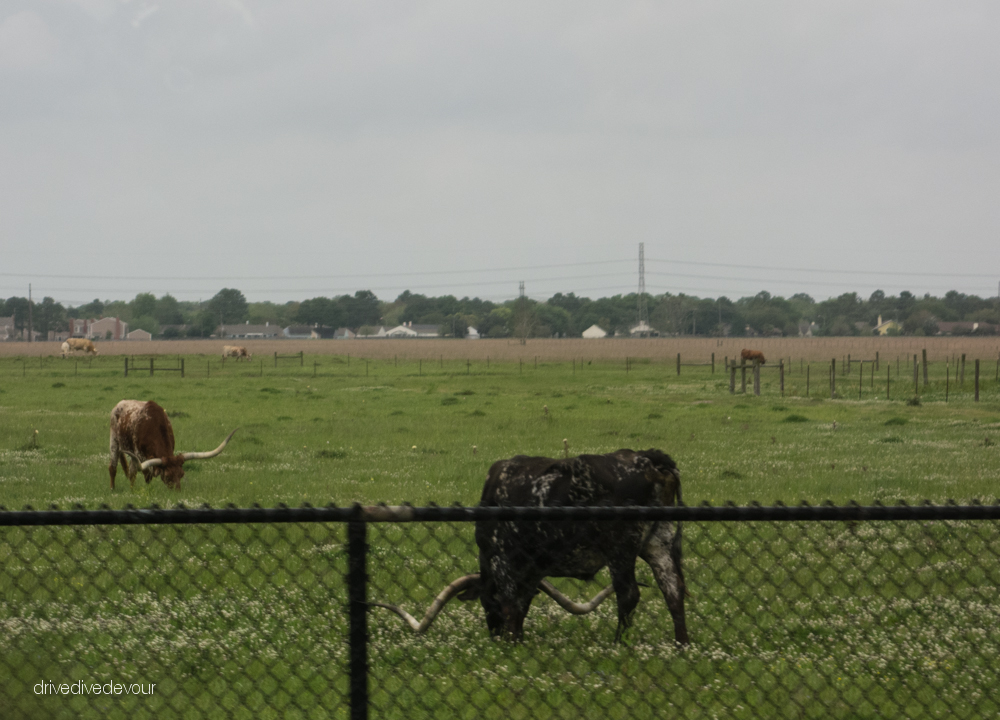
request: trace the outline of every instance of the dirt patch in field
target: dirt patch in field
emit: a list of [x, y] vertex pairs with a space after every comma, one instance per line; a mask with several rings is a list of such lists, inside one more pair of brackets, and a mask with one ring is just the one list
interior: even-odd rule
[[[645, 339], [613, 338], [596, 340], [572, 339], [530, 339], [524, 345], [515, 339], [477, 340], [436, 339], [352, 340], [251, 340], [242, 342], [254, 356], [254, 361], [273, 359], [274, 354], [336, 355], [385, 360], [421, 360], [521, 361], [527, 364], [555, 361], [564, 362], [621, 361], [647, 358], [656, 362], [675, 363], [679, 352], [683, 363], [710, 363], [714, 352], [716, 366], [721, 367], [725, 359], [738, 358], [742, 348], [761, 350], [771, 365], [783, 357], [786, 363], [828, 361], [834, 357], [841, 363], [850, 355], [852, 360], [874, 360], [877, 351], [881, 362], [905, 362], [926, 349], [930, 361], [939, 362], [966, 354], [968, 359], [978, 358], [994, 362], [1000, 353], [1000, 337], [971, 338], [955, 337], [843, 338], [661, 338]], [[223, 345], [241, 342], [216, 340], [162, 340], [158, 341], [96, 342], [101, 357], [130, 355], [139, 356], [201, 355], [221, 357]], [[60, 342], [27, 343], [0, 343], [0, 357], [60, 356]], [[76, 355], [81, 361], [89, 356]]]

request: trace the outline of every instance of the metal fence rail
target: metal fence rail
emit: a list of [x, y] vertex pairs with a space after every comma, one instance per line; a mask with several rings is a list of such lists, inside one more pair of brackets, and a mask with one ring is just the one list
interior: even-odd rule
[[[857, 507], [505, 508], [403, 507], [0, 511], [0, 718], [439, 718], [1000, 717], [1000, 524], [1000, 505]], [[613, 597], [584, 617], [567, 613], [542, 593], [533, 600], [522, 643], [490, 640], [480, 601], [455, 599], [424, 632], [416, 632], [385, 604], [420, 619], [449, 581], [479, 571], [474, 523], [484, 520], [523, 523], [683, 522], [689, 646], [674, 644], [670, 615], [646, 564], [637, 563], [642, 598], [622, 643], [615, 642], [617, 615]], [[551, 578], [554, 587], [581, 603], [610, 583], [604, 570], [592, 581]]]

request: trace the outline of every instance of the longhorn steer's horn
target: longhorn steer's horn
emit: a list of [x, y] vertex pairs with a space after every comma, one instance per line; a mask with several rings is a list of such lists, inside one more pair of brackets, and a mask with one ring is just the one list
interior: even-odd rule
[[[474, 573], [455, 580], [439, 593], [421, 621], [418, 620], [398, 606], [377, 602], [369, 603], [373, 606], [388, 609], [400, 616], [418, 635], [427, 631], [434, 620], [447, 603], [468, 587], [478, 582], [480, 578], [480, 573]], [[548, 595], [561, 607], [572, 614], [581, 615], [590, 613], [614, 592], [613, 585], [607, 586], [587, 603], [577, 603], [558, 591], [551, 583], [543, 579], [538, 587]]]
[[157, 467], [164, 464], [163, 458], [152, 458], [143, 462], [138, 456], [131, 452], [123, 449], [122, 452], [131, 457], [139, 466], [140, 470], [145, 470], [152, 467]]
[[406, 621], [413, 630], [419, 634], [423, 633], [429, 628], [433, 621], [446, 604], [463, 590], [479, 581], [480, 573], [474, 573], [460, 578], [452, 582], [443, 590], [438, 595], [426, 613], [422, 621], [418, 621], [411, 615], [397, 606], [378, 602], [371, 603], [372, 606], [385, 608], [394, 612]]
[[588, 602], [584, 603], [577, 603], [561, 593], [550, 583], [544, 579], [539, 584], [540, 589], [548, 595], [565, 610], [573, 614], [579, 615], [588, 614], [598, 607], [602, 602], [614, 592], [613, 585], [607, 586]]
[[185, 461], [199, 459], [206, 459], [214, 457], [220, 454], [237, 431], [239, 427], [231, 432], [227, 438], [214, 450], [207, 452], [196, 452], [180, 453], [177, 457]]

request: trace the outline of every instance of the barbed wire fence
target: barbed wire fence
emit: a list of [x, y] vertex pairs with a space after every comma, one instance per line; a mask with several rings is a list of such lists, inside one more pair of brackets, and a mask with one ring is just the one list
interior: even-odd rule
[[[596, 508], [335, 507], [0, 511], [0, 716], [7, 718], [417, 718], [1000, 717], [1000, 529], [999, 505]], [[428, 627], [424, 621], [444, 587], [479, 571], [475, 526], [483, 522], [572, 524], [650, 522], [683, 523], [689, 646], [675, 644], [670, 614], [646, 564], [637, 563], [642, 598], [621, 643], [615, 641], [618, 618], [613, 597], [586, 615], [569, 614], [543, 592], [534, 598], [520, 643], [490, 639], [481, 602], [459, 592]], [[549, 578], [555, 589], [582, 605], [611, 582], [604, 570], [592, 580]]]

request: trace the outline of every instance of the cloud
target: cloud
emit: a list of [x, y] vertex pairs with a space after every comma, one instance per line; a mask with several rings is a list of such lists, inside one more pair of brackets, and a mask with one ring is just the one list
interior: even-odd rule
[[58, 42], [51, 32], [43, 19], [32, 11], [24, 11], [7, 17], [0, 25], [0, 69], [19, 71], [45, 69], [54, 65], [58, 49]]

